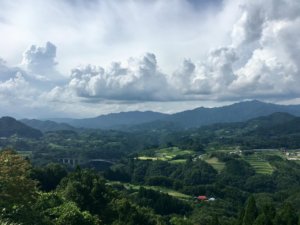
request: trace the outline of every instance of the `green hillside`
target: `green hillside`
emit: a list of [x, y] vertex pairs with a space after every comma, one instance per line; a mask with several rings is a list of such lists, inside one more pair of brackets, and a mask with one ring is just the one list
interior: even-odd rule
[[33, 138], [39, 138], [43, 135], [40, 130], [34, 129], [22, 123], [11, 117], [3, 117], [1, 118], [0, 119], [0, 137], [9, 137], [13, 135], [17, 135], [18, 137]]

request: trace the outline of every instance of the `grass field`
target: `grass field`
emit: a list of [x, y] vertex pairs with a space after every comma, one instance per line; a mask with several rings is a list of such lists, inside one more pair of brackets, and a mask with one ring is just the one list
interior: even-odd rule
[[53, 149], [58, 150], [64, 150], [67, 148], [65, 147], [64, 146], [52, 143], [48, 143], [50, 144], [48, 146]]
[[142, 187], [146, 189], [151, 189], [157, 191], [159, 191], [163, 193], [169, 194], [169, 195], [180, 199], [187, 200], [191, 199], [192, 197], [188, 195], [178, 192], [174, 190], [163, 187], [153, 186], [140, 185], [136, 185], [128, 183], [124, 183], [117, 181], [112, 181], [114, 182], [109, 182], [108, 184], [113, 186], [114, 185], [122, 185], [127, 189], [137, 190], [137, 191]]
[[221, 152], [228, 153], [239, 149], [239, 147], [238, 146], [234, 146], [230, 147], [231, 146], [228, 146], [220, 148], [218, 147], [219, 148], [215, 147], [210, 147], [206, 149], [207, 154], [208, 153], [213, 152]]
[[169, 147], [171, 148], [167, 148], [159, 149], [155, 150], [154, 156], [141, 156], [137, 157], [137, 159], [142, 160], [151, 160], [156, 161], [154, 160], [168, 161], [171, 163], [183, 163], [187, 160], [183, 158], [174, 158], [179, 156], [194, 155], [195, 153], [195, 152], [191, 150], [183, 150], [177, 147]]
[[225, 163], [219, 161], [216, 157], [211, 157], [213, 158], [208, 158], [203, 160], [210, 164], [213, 168], [219, 172], [220, 172], [224, 169], [225, 165]]
[[141, 160], [150, 160], [154, 161], [157, 160], [161, 160], [165, 161], [167, 159], [155, 157], [143, 156], [139, 156], [138, 159]]
[[177, 164], [185, 163], [186, 161], [186, 159], [176, 159], [178, 160], [173, 160], [169, 161], [170, 163]]

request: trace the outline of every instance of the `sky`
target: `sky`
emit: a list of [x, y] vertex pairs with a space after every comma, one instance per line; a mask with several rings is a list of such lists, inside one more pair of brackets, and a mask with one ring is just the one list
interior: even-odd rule
[[148, 110], [171, 113], [203, 106], [212, 107], [253, 99], [283, 104], [300, 104], [300, 0], [125, 0], [13, 0], [0, 0], [0, 116], [8, 115], [20, 118], [47, 118], [68, 117], [77, 118], [92, 117], [113, 112], [138, 110], [143, 111]]

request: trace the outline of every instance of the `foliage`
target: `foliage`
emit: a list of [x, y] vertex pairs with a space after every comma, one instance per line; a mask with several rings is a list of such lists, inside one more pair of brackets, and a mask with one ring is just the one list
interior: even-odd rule
[[0, 137], [9, 137], [15, 135], [16, 135], [23, 138], [39, 138], [43, 135], [41, 131], [34, 129], [22, 123], [11, 117], [3, 117], [1, 118], [0, 119]]
[[36, 167], [31, 170], [31, 175], [30, 173], [31, 178], [38, 181], [39, 183], [40, 189], [44, 191], [50, 191], [55, 189], [60, 182], [62, 178], [63, 178], [67, 175], [67, 171], [64, 167], [59, 164], [55, 164], [51, 163], [44, 167]]
[[54, 218], [54, 224], [57, 225], [79, 225], [77, 224], [84, 225], [100, 225], [101, 223], [99, 219], [95, 216], [93, 216], [87, 211], [83, 211], [83, 212], [78, 208], [74, 202], [67, 202], [55, 208], [51, 209], [50, 214], [51, 217]]
[[136, 197], [136, 202], [140, 205], [147, 207], [153, 208], [155, 212], [162, 215], [175, 214], [185, 214], [191, 210], [191, 208], [189, 205], [182, 201], [170, 196], [167, 194], [161, 193], [150, 189], [140, 188]]
[[71, 201], [76, 203], [81, 210], [86, 210], [94, 214], [103, 215], [106, 213], [107, 206], [110, 200], [113, 196], [113, 194], [108, 188], [105, 184], [104, 180], [98, 175], [94, 172], [87, 170], [76, 169], [78, 170], [73, 173], [69, 174], [66, 178], [63, 179], [59, 188], [62, 195], [66, 200]]
[[145, 208], [142, 208], [134, 205], [129, 202], [128, 200], [124, 199], [116, 199], [111, 203], [113, 211], [115, 215], [116, 219], [112, 224], [115, 225], [129, 225], [133, 224], [142, 225], [162, 225], [164, 224], [163, 220], [159, 217], [152, 214], [152, 212]]
[[274, 224], [277, 225], [292, 225], [297, 224], [298, 220], [298, 216], [295, 211], [295, 210], [291, 205], [287, 203], [287, 205], [286, 203], [282, 209], [280, 209], [275, 218]]
[[[130, 132], [89, 130], [63, 131], [48, 132], [38, 140], [13, 137], [0, 139], [0, 146], [15, 146], [27, 160], [12, 152], [4, 151], [0, 153], [0, 207], [5, 208], [1, 213], [5, 220], [26, 225], [91, 224], [123, 224], [160, 224], [175, 225], [179, 224], [224, 225], [296, 225], [299, 220], [300, 210], [300, 163], [288, 161], [281, 150], [251, 150], [251, 148], [264, 148], [284, 146], [298, 146], [299, 142], [298, 121], [285, 115], [275, 115], [264, 118], [260, 118], [243, 123], [225, 124], [217, 124], [199, 129], [171, 131], [167, 129], [151, 130], [144, 129], [142, 133], [137, 127]], [[48, 163], [49, 162], [59, 162], [63, 158], [81, 159], [84, 163], [81, 168], [91, 167], [90, 159], [109, 159], [113, 164], [107, 171], [94, 171]], [[194, 197], [205, 195], [215, 201], [199, 201]], [[35, 167], [33, 169], [29, 163], [29, 158]], [[139, 160], [140, 156], [149, 157]], [[222, 167], [215, 167], [217, 162]], [[297, 125], [291, 125], [291, 120]]]
[[253, 196], [250, 196], [248, 200], [247, 199], [247, 204], [245, 210], [245, 212], [242, 225], [252, 225], [256, 219], [258, 212], [256, 205], [256, 204], [255, 200]]
[[2, 209], [2, 213], [4, 217], [18, 217], [19, 220], [24, 216], [23, 220], [29, 219], [31, 215], [31, 205], [36, 201], [37, 195], [36, 182], [29, 178], [29, 171], [31, 167], [30, 163], [14, 152], [10, 150], [6, 150], [1, 152], [0, 153], [0, 206], [3, 210]]

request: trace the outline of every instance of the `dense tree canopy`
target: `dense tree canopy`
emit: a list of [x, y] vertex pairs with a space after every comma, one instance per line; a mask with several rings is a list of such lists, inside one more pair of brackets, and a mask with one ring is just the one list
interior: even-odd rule
[[19, 211], [22, 215], [22, 213], [26, 214], [27, 208], [29, 212], [29, 209], [35, 201], [37, 197], [37, 189], [36, 187], [37, 183], [29, 178], [29, 171], [31, 167], [30, 163], [22, 158], [22, 157], [15, 152], [11, 150], [5, 150], [0, 152], [0, 206], [5, 217], [6, 213], [8, 216], [13, 214]]

